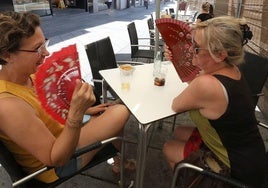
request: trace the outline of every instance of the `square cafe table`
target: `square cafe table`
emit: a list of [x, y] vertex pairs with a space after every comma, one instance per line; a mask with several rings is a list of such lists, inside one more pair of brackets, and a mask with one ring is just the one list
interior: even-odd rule
[[[121, 89], [120, 76], [120, 72], [119, 68], [109, 69], [100, 71], [101, 76], [104, 78], [104, 84], [107, 84], [111, 87], [137, 120], [138, 121], [139, 131], [137, 159], [136, 179], [135, 184], [136, 188], [143, 188], [143, 182], [145, 166], [145, 162], [147, 151], [147, 132], [150, 127], [152, 123], [168, 117], [176, 115], [176, 113], [171, 109], [171, 105], [174, 98], [178, 95], [186, 88], [188, 84], [181, 81], [174, 67], [171, 62], [163, 62], [161, 66], [165, 66], [169, 69], [166, 77], [166, 81], [164, 86], [154, 86], [153, 69], [154, 64], [149, 64], [139, 65], [135, 66], [135, 68], [132, 79], [130, 89], [127, 91]], [[105, 98], [107, 91], [104, 86], [103, 98]]]

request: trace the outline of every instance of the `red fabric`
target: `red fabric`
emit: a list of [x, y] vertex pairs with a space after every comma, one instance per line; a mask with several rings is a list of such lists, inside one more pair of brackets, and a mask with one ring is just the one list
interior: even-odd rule
[[184, 150], [184, 158], [188, 158], [186, 157], [188, 156], [193, 152], [199, 149], [200, 149], [201, 146], [203, 142], [200, 134], [197, 128], [195, 128], [192, 133], [190, 137], [185, 145]]

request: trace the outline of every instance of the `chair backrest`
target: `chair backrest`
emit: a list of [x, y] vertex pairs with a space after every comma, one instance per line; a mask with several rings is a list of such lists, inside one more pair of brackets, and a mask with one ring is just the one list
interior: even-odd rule
[[239, 66], [239, 68], [247, 81], [251, 90], [253, 98], [253, 103], [256, 107], [258, 101], [259, 95], [257, 95], [261, 93], [267, 79], [268, 73], [268, 59], [251, 53], [247, 52], [245, 54], [245, 62]]
[[[12, 155], [9, 151], [3, 144], [0, 140], [0, 163], [3, 167], [9, 176], [12, 182], [16, 181], [20, 179], [25, 176], [25, 174], [22, 170], [20, 166], [19, 166]], [[22, 186], [23, 188], [27, 186]]]
[[192, 22], [195, 22], [198, 14], [198, 11], [196, 11], [193, 16], [192, 18]]
[[[93, 79], [96, 79], [101, 80], [102, 78], [98, 71], [112, 68], [116, 68], [117, 66], [116, 60], [114, 52], [111, 41], [109, 37], [105, 37], [107, 38], [104, 38], [89, 44], [85, 46], [87, 55], [91, 68], [93, 76]], [[95, 91], [98, 97], [102, 95], [102, 87], [101, 83], [94, 83], [95, 87]]]
[[[23, 170], [21, 166], [17, 163], [10, 151], [6, 148], [2, 142], [1, 140], [0, 143], [0, 163], [7, 173], [13, 183], [19, 180], [27, 175]], [[46, 184], [35, 179], [31, 179], [31, 180], [22, 184], [16, 187], [21, 188], [30, 188], [35, 187], [42, 188], [46, 188], [50, 187]], [[8, 185], [7, 187], [9, 187]]]
[[150, 15], [153, 22], [154, 22], [154, 18], [152, 12]]
[[148, 18], [150, 19], [147, 19], [147, 22], [149, 30], [151, 30], [156, 29], [154, 27], [154, 23], [152, 18]]
[[169, 8], [169, 14], [174, 14], [175, 10], [174, 12], [174, 8]]
[[150, 41], [150, 45], [154, 46], [155, 44], [154, 33], [149, 30], [154, 30], [155, 28], [154, 29], [154, 24], [152, 18], [148, 18], [150, 19], [147, 19], [147, 23], [149, 31]]
[[169, 10], [167, 9], [165, 9], [165, 14], [168, 15], [169, 15]]
[[90, 63], [93, 75], [93, 78], [99, 79], [103, 79], [102, 78], [98, 71], [101, 70], [105, 69], [116, 68], [117, 66], [116, 60], [114, 52], [111, 41], [109, 37], [105, 37], [107, 38], [104, 38], [86, 45], [86, 50], [87, 56], [89, 59], [89, 63]]
[[[130, 42], [131, 45], [138, 45], [138, 37], [135, 24], [136, 23], [132, 22], [127, 26], [129, 36]], [[138, 46], [131, 46], [131, 54], [131, 58], [133, 58], [133, 54], [135, 54], [138, 50]]]

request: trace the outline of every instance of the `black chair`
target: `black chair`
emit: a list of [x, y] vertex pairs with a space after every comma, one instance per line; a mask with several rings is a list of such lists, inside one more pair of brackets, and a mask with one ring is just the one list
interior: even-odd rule
[[127, 27], [130, 41], [131, 47], [131, 56], [132, 60], [136, 60], [141, 58], [146, 59], [147, 59], [147, 62], [151, 62], [154, 58], [154, 46], [150, 45], [141, 45], [139, 44], [139, 40], [141, 40], [144, 38], [138, 38], [136, 27], [134, 22], [131, 22]]
[[150, 43], [150, 45], [154, 46], [155, 44], [155, 33], [154, 29], [155, 29], [154, 23], [152, 18], [148, 18], [150, 19], [147, 19], [147, 23], [149, 31]]
[[[100, 74], [99, 75], [99, 70], [108, 69], [117, 67], [115, 56], [111, 42], [109, 37], [105, 38], [89, 44], [85, 46], [85, 48], [90, 65], [93, 77], [94, 85], [94, 89], [95, 93], [99, 96], [102, 96], [103, 82], [103, 80]], [[114, 98], [117, 98], [115, 93], [112, 90], [108, 89], [111, 94], [110, 100], [114, 100]]]
[[260, 96], [265, 95], [262, 93], [262, 89], [266, 81], [268, 74], [268, 59], [248, 52], [246, 52], [245, 55], [245, 63], [241, 64], [239, 67], [239, 68], [245, 77], [250, 87], [252, 93], [253, 99], [253, 103], [256, 107], [259, 97]]
[[147, 19], [147, 23], [149, 31], [150, 30], [154, 30], [155, 29], [154, 22], [152, 18], [148, 18], [150, 19]]
[[165, 9], [165, 14], [168, 15], [169, 15], [169, 10], [167, 9]]
[[112, 68], [116, 68], [121, 64], [132, 64], [136, 65], [139, 64], [143, 64], [138, 62], [124, 61], [116, 61], [116, 59], [112, 45], [111, 41], [109, 37], [107, 37], [91, 43], [85, 46], [86, 51], [87, 55], [90, 65], [93, 76], [94, 86], [95, 93], [102, 98], [104, 86], [111, 95], [107, 97], [109, 98], [107, 99], [114, 100], [118, 98], [114, 91], [109, 87], [104, 85], [104, 83], [103, 79], [99, 73], [100, 70], [110, 69]]
[[34, 177], [54, 167], [45, 167], [32, 174], [28, 175], [23, 171], [21, 166], [19, 166], [12, 155], [0, 140], [0, 163], [5, 170], [9, 176], [12, 182], [12, 187], [27, 188], [53, 188], [61, 184], [71, 178], [90, 168], [95, 166], [117, 155], [118, 151], [110, 142], [117, 139], [121, 139], [121, 137], [113, 137], [113, 138], [92, 144], [77, 151], [72, 157], [73, 158], [77, 157], [85, 153], [101, 147], [103, 147], [85, 167], [78, 171], [67, 177], [61, 178], [51, 183], [44, 183], [34, 179]]
[[1, 3], [0, 12], [9, 11], [14, 11], [14, 6], [12, 1], [8, 0], [2, 0]]
[[169, 8], [169, 14], [174, 14], [175, 13], [174, 8]]
[[[148, 30], [149, 28], [150, 43], [151, 46], [155, 46], [155, 26], [154, 22], [152, 18], [148, 18], [147, 20]], [[159, 46], [162, 48], [164, 46], [164, 42], [161, 36], [159, 36]]]
[[[254, 106], [256, 106], [258, 102], [259, 97], [263, 95], [262, 90], [264, 86], [267, 79], [268, 73], [268, 59], [248, 52], [246, 52], [245, 55], [245, 62], [239, 66], [240, 71], [241, 71], [248, 83], [252, 94], [252, 98]], [[172, 181], [172, 188], [175, 188], [178, 174], [179, 171], [184, 168], [188, 168], [198, 172], [203, 175], [211, 178], [215, 178], [230, 184], [231, 185], [235, 187], [245, 188], [249, 187], [249, 186], [243, 183], [232, 178], [228, 178], [223, 176], [219, 174], [206, 169], [203, 169], [195, 165], [194, 165], [187, 163], [180, 163], [175, 169]], [[267, 157], [265, 162], [264, 160], [264, 165], [266, 165], [267, 169], [266, 175], [267, 179], [264, 183], [267, 184], [268, 179], [268, 152], [266, 155]], [[265, 128], [268, 128], [268, 126], [261, 122], [259, 122], [259, 125]], [[266, 185], [262, 187], [267, 187], [267, 185]]]
[[192, 18], [192, 22], [195, 22], [198, 15], [198, 11], [196, 11], [193, 16]]
[[[240, 65], [239, 68], [244, 75], [250, 87], [252, 94], [253, 105], [257, 107], [259, 97], [265, 95], [262, 91], [263, 87], [264, 86], [267, 79], [268, 73], [268, 59], [264, 57], [258, 56], [258, 55], [247, 52], [245, 54], [245, 63]], [[268, 125], [265, 124], [261, 122], [259, 122], [259, 126], [263, 127], [268, 129]]]
[[169, 15], [172, 16], [170, 17], [174, 19], [175, 17], [175, 12], [174, 8], [169, 8]]
[[152, 13], [151, 12], [150, 16], [152, 20], [153, 23], [155, 23], [154, 18]]

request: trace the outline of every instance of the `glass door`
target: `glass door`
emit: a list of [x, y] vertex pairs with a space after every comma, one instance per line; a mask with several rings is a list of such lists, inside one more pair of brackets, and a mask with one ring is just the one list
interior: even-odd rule
[[50, 0], [13, 0], [14, 10], [14, 11], [18, 12], [29, 11], [37, 14], [41, 16], [52, 15], [52, 9]]

